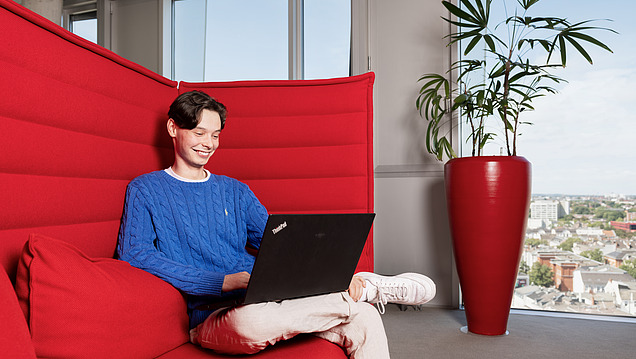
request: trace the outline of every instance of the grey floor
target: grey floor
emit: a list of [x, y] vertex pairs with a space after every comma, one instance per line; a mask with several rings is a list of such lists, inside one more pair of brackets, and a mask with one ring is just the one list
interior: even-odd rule
[[429, 358], [469, 358], [473, 359], [486, 358], [557, 358], [561, 359], [572, 358], [580, 359], [593, 358], [613, 359], [622, 358], [636, 359], [636, 323], [627, 323], [582, 319], [560, 318], [511, 313], [508, 324], [509, 335], [495, 337], [461, 333], [460, 328], [466, 325], [465, 314], [460, 310], [424, 307], [420, 312], [410, 308], [402, 312], [395, 305], [388, 305], [383, 318], [392, 359]]

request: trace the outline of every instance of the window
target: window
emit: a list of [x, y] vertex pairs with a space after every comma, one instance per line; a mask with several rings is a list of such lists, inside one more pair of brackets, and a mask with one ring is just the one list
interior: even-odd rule
[[91, 11], [84, 13], [78, 14], [74, 14], [70, 15], [69, 23], [70, 31], [92, 42], [97, 43], [97, 11]]
[[304, 38], [305, 40], [304, 71], [306, 79], [317, 78], [342, 77], [350, 75], [351, 24], [351, 7], [348, 0], [305, 0]]
[[[534, 212], [530, 214], [521, 268], [532, 268], [533, 262], [542, 252], [555, 251], [555, 258], [548, 260], [555, 268], [552, 286], [528, 286], [516, 289], [513, 308], [528, 308], [553, 311], [618, 316], [636, 316], [636, 271], [633, 266], [636, 262], [636, 236], [629, 230], [621, 230], [618, 223], [627, 224], [628, 214], [636, 208], [636, 188], [632, 186], [636, 171], [624, 165], [636, 151], [636, 146], [629, 129], [633, 128], [636, 116], [628, 106], [628, 95], [632, 81], [636, 81], [634, 66], [636, 54], [629, 41], [636, 33], [636, 28], [626, 14], [636, 10], [635, 4], [614, 0], [599, 8], [588, 1], [567, 0], [560, 2], [545, 2], [541, 8], [544, 13], [567, 17], [572, 21], [592, 19], [610, 19], [614, 21], [596, 22], [598, 26], [610, 27], [620, 33], [596, 32], [596, 36], [613, 50], [613, 54], [589, 47], [594, 64], [572, 57], [560, 75], [570, 82], [559, 87], [559, 95], [536, 99], [536, 110], [526, 115], [526, 119], [535, 124], [524, 129], [519, 144], [520, 153], [533, 163], [533, 202], [554, 201], [560, 204], [557, 218], [531, 225]], [[616, 256], [632, 258], [631, 265], [607, 260]]]
[[[614, 54], [589, 46], [594, 65], [572, 55], [568, 60], [568, 67], [556, 73], [570, 82], [557, 85], [558, 94], [536, 99], [534, 103], [535, 111], [524, 114], [523, 120], [535, 125], [522, 127], [518, 153], [527, 158], [533, 165], [533, 195], [518, 283], [527, 282], [515, 289], [512, 308], [618, 316], [636, 316], [636, 235], [629, 229], [629, 213], [636, 212], [636, 189], [633, 185], [636, 172], [631, 165], [636, 148], [633, 132], [636, 115], [630, 107], [631, 84], [636, 80], [636, 52], [630, 42], [636, 34], [636, 28], [628, 14], [636, 12], [636, 4], [618, 0], [611, 0], [600, 7], [591, 1], [565, 0], [556, 2], [543, 1], [536, 6], [534, 15], [566, 17], [572, 22], [594, 19], [612, 19], [591, 24], [615, 29], [620, 35], [597, 31], [593, 34], [613, 50]], [[499, 155], [504, 140], [499, 141], [486, 150], [487, 155]], [[493, 1], [493, 12], [505, 12], [504, 1]], [[611, 260], [618, 257], [630, 258], [628, 263]], [[538, 264], [547, 265], [551, 270], [541, 272]]]
[[63, 3], [63, 17], [62, 22], [65, 28], [75, 34], [95, 43], [98, 43], [98, 17], [97, 2], [96, 0], [88, 1], [66, 0]]
[[173, 0], [172, 78], [177, 80], [194, 81], [225, 81], [236, 80], [325, 78], [349, 75], [351, 32], [351, 4], [348, 0]]

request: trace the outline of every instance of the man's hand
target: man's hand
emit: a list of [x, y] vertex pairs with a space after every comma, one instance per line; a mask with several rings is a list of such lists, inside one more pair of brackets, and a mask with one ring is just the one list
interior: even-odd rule
[[249, 282], [250, 274], [244, 271], [239, 273], [229, 274], [224, 277], [224, 281], [222, 287], [222, 292], [227, 292], [239, 289], [243, 289], [247, 288], [248, 282]]
[[366, 286], [366, 282], [362, 278], [355, 276], [354, 275], [351, 282], [348, 290], [349, 294], [353, 300], [357, 302], [361, 297], [363, 292], [363, 288], [367, 287]]

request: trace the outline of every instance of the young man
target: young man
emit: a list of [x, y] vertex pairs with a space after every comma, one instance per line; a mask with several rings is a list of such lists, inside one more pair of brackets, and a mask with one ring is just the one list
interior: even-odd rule
[[167, 129], [174, 143], [175, 161], [170, 168], [145, 174], [131, 181], [127, 189], [125, 206], [119, 234], [118, 253], [120, 258], [163, 279], [187, 295], [191, 342], [222, 353], [238, 354], [255, 353], [278, 341], [288, 339], [299, 333], [312, 333], [342, 346], [351, 358], [388, 358], [388, 346], [381, 318], [373, 306], [365, 302], [384, 304], [388, 302], [417, 305], [429, 301], [435, 294], [435, 284], [424, 275], [409, 273], [389, 278], [365, 272], [355, 275], [347, 292], [269, 303], [261, 303], [215, 310], [215, 303], [242, 296], [247, 285], [255, 258], [246, 251], [246, 244], [258, 249], [267, 219], [267, 212], [247, 185], [228, 177], [211, 174], [204, 166], [219, 146], [219, 136], [225, 124], [226, 108], [203, 92], [193, 91], [178, 96], [170, 107]]

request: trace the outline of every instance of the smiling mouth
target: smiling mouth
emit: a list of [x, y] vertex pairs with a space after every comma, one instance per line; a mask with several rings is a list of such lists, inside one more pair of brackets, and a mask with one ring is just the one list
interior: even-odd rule
[[196, 153], [203, 157], [207, 157], [211, 155], [212, 152], [211, 151], [207, 151], [195, 150]]

